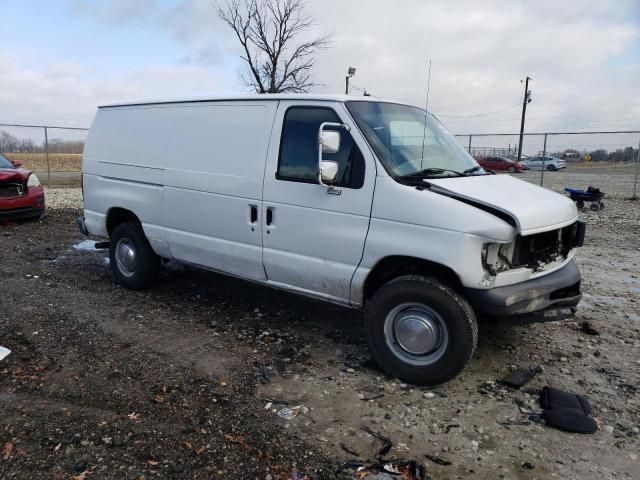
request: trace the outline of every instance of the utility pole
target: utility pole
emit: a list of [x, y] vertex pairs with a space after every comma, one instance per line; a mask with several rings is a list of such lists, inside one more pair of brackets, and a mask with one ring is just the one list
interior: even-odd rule
[[527, 76], [525, 82], [525, 86], [522, 111], [521, 126], [519, 138], [519, 142], [518, 151], [517, 161], [520, 162], [521, 160], [523, 141], [523, 135], [525, 122], [526, 110], [527, 105], [531, 100], [531, 92], [528, 87], [529, 81], [531, 78]]
[[345, 94], [348, 95], [349, 93], [349, 79], [353, 76], [354, 76], [356, 72], [356, 68], [354, 67], [349, 67], [348, 70], [348, 74], [346, 77], [345, 82]]

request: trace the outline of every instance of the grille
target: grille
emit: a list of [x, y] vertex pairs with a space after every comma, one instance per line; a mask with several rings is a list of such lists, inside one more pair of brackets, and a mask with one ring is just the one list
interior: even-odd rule
[[0, 183], [0, 198], [13, 197], [18, 197], [24, 195], [25, 190], [23, 185], [19, 183]]
[[560, 258], [565, 258], [571, 249], [577, 246], [581, 246], [584, 238], [584, 225], [581, 221], [560, 229], [517, 238], [512, 264], [513, 267], [525, 266], [537, 270], [541, 269], [544, 265], [552, 262]]

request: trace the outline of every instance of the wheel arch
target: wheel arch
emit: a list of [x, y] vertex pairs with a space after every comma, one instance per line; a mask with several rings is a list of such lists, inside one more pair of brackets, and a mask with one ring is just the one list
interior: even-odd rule
[[416, 257], [396, 255], [382, 258], [368, 274], [364, 283], [363, 293], [363, 297], [365, 301], [371, 298], [376, 291], [383, 285], [393, 279], [402, 276], [415, 274], [435, 277], [452, 288], [457, 292], [462, 291], [462, 283], [459, 277], [453, 269], [442, 264], [432, 261]]
[[117, 226], [123, 223], [127, 222], [136, 223], [141, 225], [141, 222], [136, 214], [130, 210], [120, 207], [113, 207], [108, 210], [106, 217], [106, 225], [107, 233], [110, 235]]

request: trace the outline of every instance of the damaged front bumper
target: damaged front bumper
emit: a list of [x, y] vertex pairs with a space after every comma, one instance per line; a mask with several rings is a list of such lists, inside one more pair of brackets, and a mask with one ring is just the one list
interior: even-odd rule
[[504, 318], [518, 322], [552, 321], [569, 317], [574, 313], [582, 296], [580, 292], [581, 276], [577, 266], [572, 259], [562, 268], [552, 273], [530, 280], [511, 285], [484, 290], [470, 288], [466, 288], [466, 297], [477, 312], [493, 317]]

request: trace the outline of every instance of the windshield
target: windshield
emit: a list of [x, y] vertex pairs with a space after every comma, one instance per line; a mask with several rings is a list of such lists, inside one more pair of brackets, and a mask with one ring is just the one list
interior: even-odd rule
[[486, 173], [437, 119], [430, 114], [425, 118], [425, 110], [415, 107], [391, 103], [362, 101], [349, 101], [346, 106], [388, 172], [395, 177], [413, 176], [417, 175], [423, 178], [434, 178]]
[[10, 161], [4, 156], [0, 153], [0, 168], [15, 168], [15, 167], [11, 161]]

